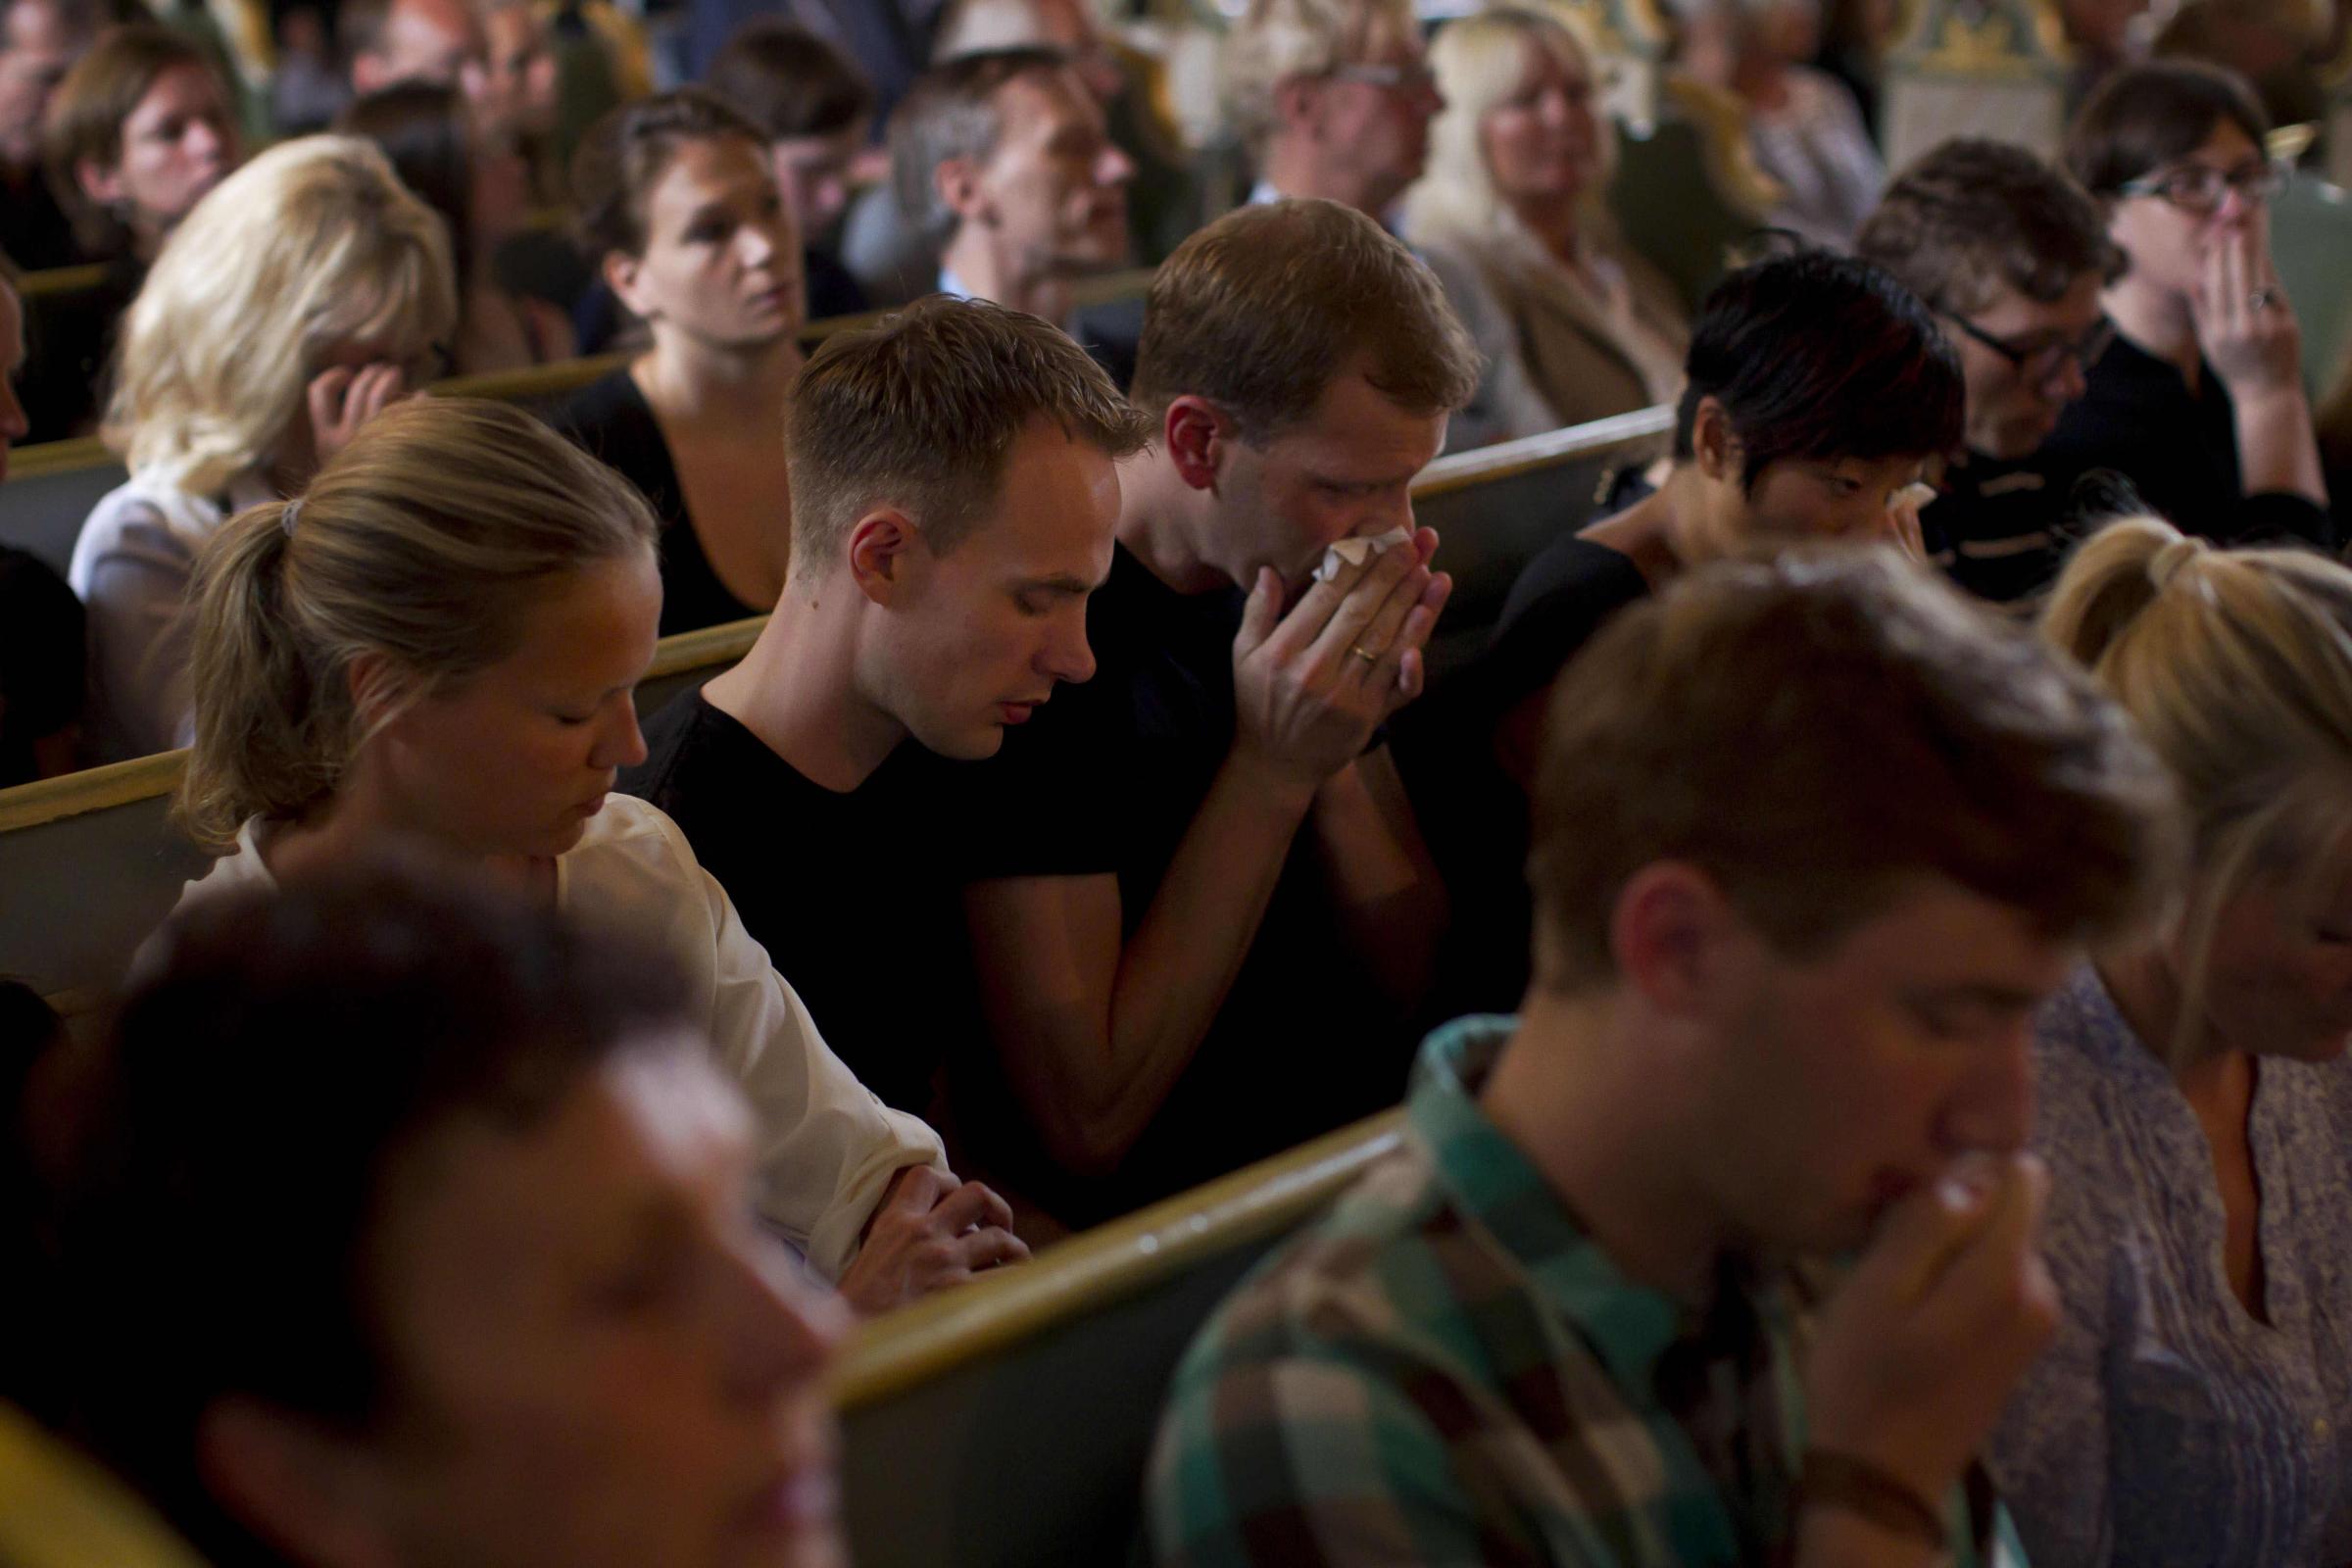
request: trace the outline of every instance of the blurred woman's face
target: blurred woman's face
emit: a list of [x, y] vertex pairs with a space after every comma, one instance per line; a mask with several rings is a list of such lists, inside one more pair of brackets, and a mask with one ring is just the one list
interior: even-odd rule
[[395, 1170], [372, 1254], [396, 1405], [353, 1459], [365, 1483], [340, 1499], [385, 1561], [471, 1568], [837, 1568], [846, 1562], [837, 1520], [837, 1432], [823, 1378], [848, 1324], [844, 1307], [795, 1278], [779, 1245], [759, 1227], [751, 1191], [755, 1128], [739, 1094], [713, 1069], [702, 1041], [658, 1035], [610, 1061], [520, 1133], [480, 1115], [444, 1127]]
[[765, 146], [732, 135], [682, 143], [646, 197], [644, 252], [635, 258], [616, 253], [607, 261], [607, 277], [623, 304], [653, 324], [658, 335], [668, 329], [716, 347], [757, 347], [797, 333], [806, 316], [801, 244], [791, 212], [778, 189]]
[[120, 158], [112, 171], [86, 166], [81, 175], [85, 187], [98, 202], [121, 211], [146, 255], [238, 164], [240, 151], [236, 125], [216, 75], [201, 66], [182, 63], [160, 74], [122, 124]]
[[2192, 294], [2200, 288], [2209, 253], [2225, 240], [2251, 228], [2268, 229], [2268, 204], [2259, 187], [2271, 172], [2262, 150], [2234, 122], [2219, 120], [2203, 143], [2184, 157], [2150, 171], [2144, 177], [2157, 191], [2115, 197], [2111, 210], [2110, 236], [2127, 255], [2130, 276], [2178, 293]]
[[1581, 57], [1529, 39], [1521, 44], [1525, 63], [1519, 84], [1513, 94], [1487, 112], [1480, 127], [1484, 156], [1497, 194], [1511, 207], [1578, 201], [1589, 191], [1599, 174], [1601, 132], [1594, 106], [1594, 81]]

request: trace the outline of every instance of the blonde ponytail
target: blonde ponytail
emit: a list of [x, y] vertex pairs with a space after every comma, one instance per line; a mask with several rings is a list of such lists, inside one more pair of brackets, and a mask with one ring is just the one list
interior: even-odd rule
[[2154, 1044], [2176, 1053], [2192, 1038], [2205, 999], [2210, 945], [2224, 906], [2255, 882], [2275, 878], [2290, 896], [2310, 898], [2320, 890], [2308, 884], [2352, 830], [2352, 569], [2328, 558], [2294, 549], [2217, 550], [2154, 517], [2132, 517], [2111, 523], [2077, 549], [2057, 582], [2041, 622], [2045, 637], [2083, 662], [2129, 712], [2180, 784], [2192, 834], [2192, 876], [2175, 915], [2184, 956], [2180, 1040]]
[[[297, 818], [332, 796], [366, 737], [364, 726], [504, 659], [518, 642], [522, 614], [575, 571], [654, 547], [658, 527], [642, 498], [622, 479], [518, 409], [478, 400], [413, 398], [374, 416], [295, 501], [251, 507], [216, 533], [199, 555], [193, 579], [195, 741], [174, 806], [181, 828], [206, 849], [227, 851], [247, 817]], [[382, 683], [359, 702], [352, 688], [363, 660]]]

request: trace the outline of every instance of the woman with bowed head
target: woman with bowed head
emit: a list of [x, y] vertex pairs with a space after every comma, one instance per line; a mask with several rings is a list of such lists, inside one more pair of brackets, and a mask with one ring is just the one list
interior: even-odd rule
[[2058, 580], [2043, 627], [2123, 704], [2178, 783], [2189, 828], [2189, 858], [2165, 923], [2133, 946], [2097, 954], [2041, 1011], [2034, 1029], [2037, 1150], [2052, 1168], [2044, 1251], [2065, 1302], [2059, 1337], [2023, 1383], [1990, 1448], [1991, 1467], [2035, 1565], [2195, 1563], [2337, 1564], [2352, 1561], [2352, 569], [2300, 550], [2217, 550], [2151, 517], [2117, 521], [2082, 544]]
[[782, 469], [783, 410], [804, 359], [797, 338], [805, 318], [801, 239], [775, 179], [765, 135], [740, 113], [700, 89], [687, 88], [617, 109], [593, 125], [573, 160], [573, 186], [589, 250], [616, 298], [651, 330], [651, 349], [553, 411], [552, 423], [638, 486], [660, 521], [664, 635], [770, 612], [782, 588], [789, 543], [789, 508]]
[[89, 612], [93, 687], [90, 728], [94, 760], [113, 760], [185, 746], [192, 732], [185, 608], [195, 555], [238, 508], [294, 492], [383, 407], [433, 378], [457, 310], [444, 225], [398, 181], [376, 149], [353, 138], [312, 137], [278, 145], [228, 177], [171, 236], [127, 316], [104, 438], [129, 468], [128, 481], [100, 500], [78, 536], [68, 576]]
[[469, 399], [414, 399], [378, 416], [293, 501], [251, 508], [220, 532], [198, 564], [193, 655], [197, 733], [177, 803], [185, 830], [222, 858], [183, 895], [182, 907], [245, 888], [285, 885], [391, 841], [416, 838], [463, 858], [541, 904], [624, 924], [659, 946], [689, 978], [690, 1018], [748, 1096], [757, 1116], [760, 1213], [861, 1310], [876, 1311], [1025, 1254], [1001, 1198], [949, 1175], [938, 1137], [920, 1121], [886, 1108], [844, 1068], [674, 824], [651, 805], [610, 792], [617, 769], [645, 758], [632, 693], [654, 657], [661, 597], [652, 514], [622, 481], [516, 409]]

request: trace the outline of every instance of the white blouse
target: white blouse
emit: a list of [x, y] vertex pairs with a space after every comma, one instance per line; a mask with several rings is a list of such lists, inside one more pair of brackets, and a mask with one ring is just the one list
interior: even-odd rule
[[[802, 1002], [744, 926], [725, 891], [698, 862], [679, 828], [661, 810], [640, 799], [609, 795], [579, 844], [557, 859], [558, 906], [613, 922], [665, 951], [688, 978], [698, 1023], [752, 1102], [759, 1126], [760, 1208], [827, 1280], [838, 1280], [857, 1250], [861, 1231], [897, 1171], [917, 1164], [947, 1171], [943, 1145], [928, 1124], [884, 1105], [829, 1050]], [[257, 817], [243, 824], [236, 849], [185, 888], [174, 912], [222, 894], [277, 887], [258, 845], [273, 829]]]

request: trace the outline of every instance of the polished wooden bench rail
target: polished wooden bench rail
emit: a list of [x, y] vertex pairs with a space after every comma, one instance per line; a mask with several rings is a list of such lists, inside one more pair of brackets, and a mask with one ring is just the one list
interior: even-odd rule
[[[137, 944], [170, 907], [182, 881], [201, 870], [201, 857], [169, 828], [166, 808], [181, 763], [175, 754], [125, 762], [0, 792], [0, 974], [14, 974], [79, 1006], [86, 993], [113, 983]], [[1480, 645], [1521, 566], [1544, 545], [1589, 520], [1599, 487], [1610, 474], [1660, 450], [1671, 411], [1656, 409], [1439, 460], [1421, 476], [1414, 489], [1417, 514], [1444, 533], [1442, 561], [1458, 582], [1429, 658], [1437, 682]], [[758, 632], [758, 619], [664, 640], [660, 660], [638, 697], [642, 711], [741, 656]]]
[[1210, 1310], [1260, 1256], [1324, 1211], [1345, 1187], [1402, 1144], [1402, 1111], [1390, 1111], [1053, 1247], [1028, 1263], [899, 1311], [866, 1328], [852, 1345], [837, 1383], [844, 1418], [844, 1508], [854, 1558], [863, 1568], [985, 1568], [1123, 1561], [1139, 1520], [1140, 1482], [1174, 1363]]
[[[140, 941], [168, 913], [185, 881], [202, 873], [206, 858], [169, 822], [170, 796], [180, 775], [186, 753], [172, 752], [0, 792], [0, 975], [31, 982], [69, 1015], [88, 1009], [117, 979]], [[757, 617], [663, 639], [636, 700], [643, 712], [737, 662], [754, 642], [764, 619]]]

